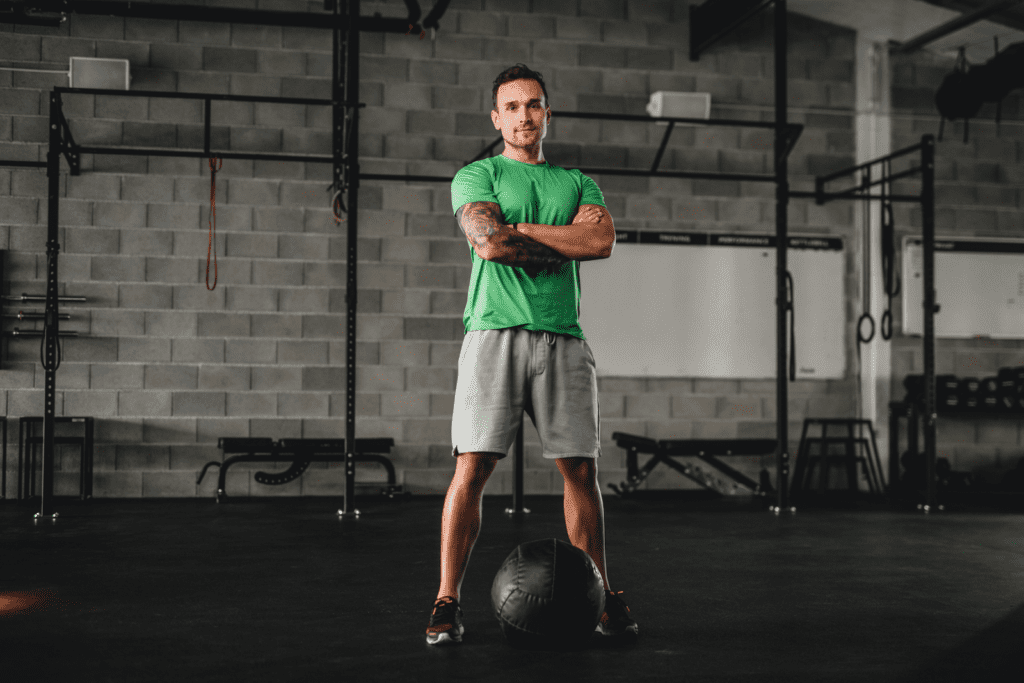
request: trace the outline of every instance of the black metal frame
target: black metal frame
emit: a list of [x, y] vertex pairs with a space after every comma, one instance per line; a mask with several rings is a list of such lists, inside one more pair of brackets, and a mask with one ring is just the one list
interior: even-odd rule
[[[49, 210], [47, 301], [44, 325], [44, 367], [46, 374], [43, 493], [39, 516], [46, 516], [52, 504], [53, 426], [56, 372], [58, 361], [57, 233], [59, 202], [59, 154], [65, 154], [74, 174], [81, 153], [210, 157], [215, 153], [209, 149], [209, 101], [215, 99], [304, 104], [330, 104], [334, 106], [333, 156], [271, 155], [216, 153], [221, 158], [263, 159], [334, 163], [334, 189], [348, 190], [347, 379], [346, 443], [355, 444], [355, 349], [358, 186], [360, 179], [450, 182], [449, 177], [378, 174], [360, 174], [358, 160], [358, 69], [360, 29], [408, 33], [421, 27], [413, 20], [380, 23], [378, 18], [359, 17], [359, 0], [347, 2], [348, 15], [342, 17], [339, 5], [332, 2], [334, 19], [302, 13], [264, 12], [151, 4], [128, 6], [114, 2], [75, 1], [73, 7], [62, 0], [37, 0], [32, 7], [52, 11], [124, 16], [316, 27], [334, 30], [333, 96], [331, 101], [296, 98], [269, 98], [223, 95], [54, 88], [50, 98], [50, 142], [46, 165], [49, 178]], [[584, 173], [731, 180], [782, 182], [777, 193], [780, 207], [777, 219], [781, 220], [780, 301], [785, 301], [785, 246], [786, 158], [804, 127], [785, 122], [786, 82], [779, 74], [785, 74], [785, 21], [776, 19], [776, 123], [583, 113], [559, 114], [568, 118], [670, 122], [651, 171], [583, 168]], [[206, 100], [205, 150], [198, 151], [76, 147], [61, 109], [62, 94], [98, 92], [108, 95], [197, 98]], [[775, 130], [775, 175], [656, 171], [669, 137], [676, 123], [771, 128]], [[355, 453], [346, 456], [346, 496], [341, 515], [352, 514]], [[517, 439], [518, 464], [514, 511], [522, 513], [522, 430]], [[780, 458], [780, 506], [785, 506], [788, 455], [784, 448]], [[780, 423], [785, 430], [785, 398], [780, 403]], [[500, 137], [477, 157], [482, 158], [501, 141]], [[41, 162], [17, 162], [14, 166], [43, 166]], [[785, 339], [785, 315], [780, 316], [780, 332]], [[785, 359], [782, 353], [780, 376], [785, 377]], [[781, 16], [785, 16], [785, 0], [774, 0], [782, 6]], [[429, 15], [424, 25], [432, 28]]]
[[906, 54], [913, 52], [926, 45], [952, 33], [1011, 8], [1023, 0], [994, 0], [972, 11], [964, 13], [893, 48], [892, 52]]
[[[651, 171], [586, 168], [578, 169], [589, 174], [647, 176], [776, 182], [778, 380], [777, 385], [777, 505], [772, 507], [773, 512], [792, 511], [789, 503], [788, 402], [786, 342], [787, 280], [788, 198], [807, 197], [822, 201], [851, 197], [789, 191], [787, 158], [803, 127], [787, 122], [787, 13], [785, 0], [739, 0], [747, 9], [740, 20], [708, 29], [703, 23], [712, 5], [724, 6], [724, 0], [710, 0], [691, 14], [691, 60], [744, 19], [775, 3], [774, 31], [775, 53], [775, 123], [566, 112], [560, 117], [670, 122]], [[152, 96], [192, 97], [210, 99], [329, 104], [333, 105], [333, 157], [289, 155], [215, 154], [224, 158], [299, 160], [334, 163], [334, 190], [348, 191], [347, 372], [346, 444], [355, 445], [355, 351], [358, 188], [361, 179], [451, 182], [449, 177], [416, 175], [360, 174], [358, 159], [359, 30], [408, 33], [428, 27], [433, 29], [448, 0], [440, 0], [421, 27], [411, 15], [409, 21], [360, 17], [360, 0], [348, 0], [344, 15], [338, 2], [325, 0], [325, 8], [333, 9], [333, 17], [304, 13], [270, 12], [145, 3], [140, 5], [82, 0], [35, 0], [31, 3], [0, 2], [0, 10], [14, 4], [49, 11], [139, 17], [297, 26], [330, 29], [334, 32], [333, 88], [331, 101], [296, 98], [261, 98], [207, 94], [161, 93]], [[62, 93], [85, 92], [81, 89], [55, 88], [50, 97], [50, 136], [47, 162], [6, 162], [14, 166], [46, 166], [49, 179], [49, 214], [47, 288], [44, 346], [46, 375], [43, 496], [40, 517], [51, 508], [53, 452], [53, 420], [57, 361], [58, 313], [57, 279], [59, 184], [59, 155], [64, 152], [70, 164], [77, 164], [74, 154], [86, 153], [209, 157], [209, 115], [206, 119], [206, 149], [202, 152], [88, 147], [75, 149], [60, 107]], [[774, 128], [774, 174], [735, 174], [656, 171], [670, 135], [675, 123]], [[340, 515], [352, 514], [355, 454], [351, 447], [346, 454], [346, 497]], [[522, 512], [522, 428], [515, 443], [518, 460], [514, 512]], [[933, 245], [925, 231], [926, 284], [928, 288]], [[138, 96], [140, 92], [100, 91], [108, 95]], [[934, 217], [933, 196], [925, 209], [925, 217]], [[476, 158], [482, 158], [501, 141], [500, 137]], [[926, 310], [926, 338], [930, 331], [930, 313]], [[714, 17], [740, 16], [719, 10]], [[934, 407], [934, 377], [930, 383]]]
[[[325, 29], [347, 31], [355, 20], [362, 31], [393, 33], [421, 33], [427, 28], [438, 28], [437, 21], [444, 12], [451, 0], [439, 0], [421, 25], [418, 8], [408, 19], [352, 16], [337, 12], [335, 0], [325, 0], [325, 13], [271, 11], [154, 3], [143, 2], [132, 5], [118, 0], [0, 0], [0, 19], [11, 18], [16, 23], [59, 26], [68, 13], [136, 18], [197, 21]], [[63, 17], [41, 17], [25, 11], [49, 13]]]
[[790, 125], [787, 118], [788, 86], [788, 14], [786, 0], [708, 0], [699, 6], [691, 6], [690, 27], [691, 60], [696, 61], [702, 52], [723, 36], [757, 13], [774, 4], [774, 73], [775, 101], [774, 142], [776, 197], [776, 246], [777, 268], [776, 272], [777, 308], [776, 332], [777, 346], [777, 380], [776, 394], [777, 416], [777, 462], [776, 505], [769, 507], [776, 514], [796, 512], [790, 503], [789, 480], [788, 395], [786, 343], [787, 337], [787, 312], [792, 306], [792, 298], [788, 296], [787, 282], [793, 277], [788, 271], [788, 201], [798, 194], [790, 191], [788, 181], [788, 153], [795, 141], [790, 138]]
[[[924, 247], [924, 295], [922, 304], [924, 308], [924, 408], [927, 419], [924, 427], [926, 467], [924, 499], [921, 509], [926, 512], [937, 510], [935, 466], [936, 462], [937, 424], [934, 315], [939, 311], [934, 290], [935, 208], [934, 168], [935, 164], [935, 139], [932, 134], [922, 135], [921, 142], [876, 159], [817, 178], [815, 193], [793, 192], [791, 196], [813, 198], [819, 205], [838, 199], [858, 199], [870, 201], [920, 203], [922, 211], [922, 236]], [[885, 191], [891, 181], [919, 174], [922, 182], [921, 195], [893, 195]], [[825, 183], [858, 173], [862, 174], [861, 184], [832, 194], [825, 192]], [[891, 173], [891, 161], [920, 153], [919, 165], [898, 173]], [[897, 483], [898, 466], [892, 460], [898, 457], [898, 443], [896, 450], [890, 448], [890, 489]], [[878, 180], [873, 179], [872, 167], [881, 165], [882, 171]], [[883, 186], [881, 195], [870, 192], [874, 186]]]
[[710, 0], [700, 5], [691, 5], [689, 9], [690, 13], [690, 61], [698, 61], [701, 53], [747, 20], [770, 6], [776, 0], [732, 0], [725, 2], [718, 0]]
[[[787, 204], [789, 198], [812, 198], [819, 204], [839, 199], [854, 199], [920, 202], [922, 209], [924, 251], [925, 387], [928, 420], [925, 431], [927, 474], [924, 511], [935, 509], [935, 465], [936, 427], [934, 357], [934, 315], [936, 311], [934, 285], [934, 165], [935, 145], [933, 135], [924, 135], [920, 143], [872, 161], [816, 178], [815, 192], [790, 191], [788, 186], [785, 150], [787, 83], [786, 49], [787, 43], [786, 22], [787, 8], [785, 0], [774, 0], [775, 102], [777, 209], [777, 312], [778, 374], [777, 378], [778, 502], [774, 512], [793, 511], [789, 501], [788, 396], [786, 378], [785, 321], [787, 262]], [[769, 0], [708, 0], [699, 7], [691, 6], [690, 39], [692, 60], [698, 59], [700, 52], [744, 21], [773, 3]], [[922, 174], [922, 191], [920, 195], [871, 195], [870, 188], [918, 173]], [[856, 187], [835, 193], [825, 193], [824, 186], [830, 181], [861, 171], [870, 172], [870, 168], [879, 164], [884, 165], [879, 181], [866, 180]], [[892, 160], [919, 151], [921, 155], [920, 167], [892, 175], [889, 165]]]

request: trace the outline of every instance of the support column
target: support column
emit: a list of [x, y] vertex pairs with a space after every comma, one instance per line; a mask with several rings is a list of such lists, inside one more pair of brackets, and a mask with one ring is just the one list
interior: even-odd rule
[[938, 310], [934, 285], [934, 261], [935, 239], [934, 212], [935, 201], [934, 178], [935, 138], [931, 134], [923, 136], [922, 160], [922, 213], [924, 252], [923, 278], [924, 296], [924, 387], [925, 391], [924, 426], [926, 462], [926, 500], [923, 509], [926, 513], [937, 509], [936, 465], [937, 423], [934, 316]]
[[[899, 455], [889, 453], [889, 421], [888, 410], [893, 382], [899, 379], [892, 377], [892, 343], [881, 337], [881, 319], [889, 304], [884, 289], [881, 248], [881, 226], [880, 201], [854, 201], [854, 230], [857, 253], [856, 262], [861, 286], [858, 295], [860, 312], [869, 312], [875, 323], [875, 336], [870, 343], [861, 345], [861, 365], [859, 372], [860, 401], [858, 418], [872, 420], [884, 472], [889, 472], [888, 459]], [[891, 75], [888, 46], [883, 42], [876, 42], [858, 33], [855, 50], [855, 129], [856, 165], [892, 154], [891, 93]], [[873, 169], [873, 177], [877, 178], [882, 169], [877, 166]], [[865, 234], [865, 218], [869, 223]], [[865, 333], [871, 328], [865, 323]]]
[[775, 117], [774, 156], [776, 178], [777, 294], [777, 385], [776, 389], [777, 413], [777, 475], [776, 480], [777, 496], [776, 505], [771, 508], [776, 514], [791, 510], [789, 497], [789, 468], [790, 464], [789, 441], [788, 384], [790, 380], [788, 371], [788, 289], [787, 285], [788, 211], [789, 197], [787, 147], [788, 67], [787, 63], [788, 43], [787, 23], [788, 17], [786, 0], [776, 0], [774, 11], [775, 88]]
[[345, 7], [348, 12], [348, 21], [344, 33], [338, 29], [334, 30], [333, 138], [335, 191], [347, 196], [347, 262], [346, 295], [347, 308], [346, 329], [346, 409], [345, 463], [346, 479], [343, 507], [337, 513], [342, 517], [359, 517], [360, 511], [354, 508], [356, 395], [357, 262], [358, 246], [358, 231], [357, 226], [359, 175], [358, 123], [359, 117], [359, 60], [360, 0], [336, 1], [336, 15]]
[[47, 265], [46, 269], [47, 285], [44, 317], [43, 368], [45, 373], [42, 470], [40, 511], [35, 517], [58, 516], [53, 510], [54, 445], [56, 398], [56, 373], [59, 363], [59, 301], [58, 294], [59, 215], [61, 134], [60, 122], [61, 110], [61, 97], [59, 93], [50, 91], [50, 113], [49, 147], [47, 155], [48, 193], [48, 210]]

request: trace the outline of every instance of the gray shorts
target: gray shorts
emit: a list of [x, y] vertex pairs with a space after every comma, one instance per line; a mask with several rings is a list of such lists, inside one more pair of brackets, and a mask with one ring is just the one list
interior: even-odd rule
[[524, 411], [530, 416], [539, 434], [543, 458], [587, 457], [596, 458], [601, 456], [598, 387], [595, 359], [587, 342], [575, 336], [513, 327], [497, 330], [470, 331], [466, 334], [461, 350], [452, 423], [453, 457], [461, 453], [488, 452], [503, 458], [508, 454], [522, 425]]

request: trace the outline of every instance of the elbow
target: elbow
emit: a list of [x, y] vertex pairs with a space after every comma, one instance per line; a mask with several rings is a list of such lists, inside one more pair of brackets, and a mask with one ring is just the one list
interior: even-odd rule
[[476, 247], [476, 252], [480, 259], [487, 261], [491, 261], [495, 255], [494, 246], [489, 241]]
[[611, 241], [607, 243], [606, 249], [602, 253], [604, 258], [610, 258], [613, 252], [616, 241], [614, 232], [613, 232]]

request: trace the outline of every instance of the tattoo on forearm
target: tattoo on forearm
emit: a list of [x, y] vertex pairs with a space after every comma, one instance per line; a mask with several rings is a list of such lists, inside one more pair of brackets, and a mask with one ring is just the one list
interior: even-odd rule
[[542, 270], [555, 271], [570, 260], [555, 250], [512, 229], [510, 225], [506, 224], [499, 205], [493, 202], [471, 202], [460, 207], [456, 214], [458, 222], [477, 253], [493, 262], [525, 268], [532, 277]]

